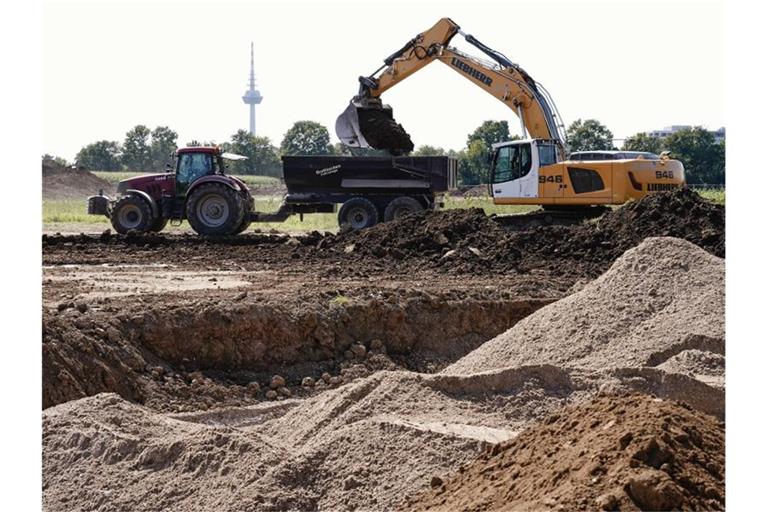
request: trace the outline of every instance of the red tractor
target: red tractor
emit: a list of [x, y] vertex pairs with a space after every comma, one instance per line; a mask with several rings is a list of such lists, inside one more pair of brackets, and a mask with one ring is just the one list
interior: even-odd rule
[[186, 219], [194, 230], [201, 235], [221, 236], [238, 234], [247, 229], [253, 219], [254, 201], [246, 184], [233, 176], [225, 175], [224, 159], [242, 159], [246, 157], [224, 153], [217, 147], [188, 147], [179, 149], [174, 156], [175, 168], [173, 172], [169, 163], [166, 173], [149, 174], [120, 181], [117, 188], [118, 198], [114, 200], [102, 194], [88, 198], [88, 214], [107, 215], [117, 233], [125, 234], [130, 231], [143, 232], [160, 232], [170, 221], [180, 221]]

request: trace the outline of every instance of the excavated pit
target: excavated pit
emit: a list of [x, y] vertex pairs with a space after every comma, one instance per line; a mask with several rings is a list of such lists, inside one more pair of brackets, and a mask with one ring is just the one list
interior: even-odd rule
[[291, 394], [311, 394], [315, 386], [307, 386], [305, 378], [320, 382], [324, 373], [337, 378], [331, 385], [339, 385], [377, 370], [402, 369], [426, 373], [437, 372], [553, 300], [540, 298], [523, 299], [512, 294], [496, 293], [487, 298], [471, 294], [368, 290], [349, 297], [327, 293], [325, 299], [297, 308], [294, 304], [264, 301], [260, 298], [210, 302], [193, 301], [148, 307], [140, 311], [113, 314], [114, 300], [80, 312], [80, 303], [43, 313], [43, 407], [104, 392], [116, 392], [126, 399], [162, 410], [182, 410], [248, 403], [261, 399], [274, 374], [282, 375]]

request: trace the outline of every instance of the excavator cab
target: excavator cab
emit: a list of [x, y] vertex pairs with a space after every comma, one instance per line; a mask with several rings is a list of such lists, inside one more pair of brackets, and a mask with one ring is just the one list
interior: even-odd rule
[[491, 194], [494, 199], [515, 198], [538, 198], [542, 192], [551, 197], [562, 196], [564, 186], [561, 166], [557, 166], [559, 147], [557, 141], [544, 139], [530, 139], [503, 142], [494, 144], [491, 161], [489, 185]]

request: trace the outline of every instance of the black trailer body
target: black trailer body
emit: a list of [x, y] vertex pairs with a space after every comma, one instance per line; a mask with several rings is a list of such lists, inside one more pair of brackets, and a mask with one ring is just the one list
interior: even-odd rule
[[396, 218], [404, 214], [426, 209], [433, 209], [441, 206], [440, 197], [444, 193], [457, 187], [457, 159], [450, 157], [350, 157], [327, 156], [282, 156], [284, 180], [288, 192], [280, 209], [272, 214], [256, 213], [254, 221], [276, 221], [283, 220], [292, 214], [298, 214], [336, 211], [336, 205], [342, 205], [338, 210], [339, 225], [359, 229]]

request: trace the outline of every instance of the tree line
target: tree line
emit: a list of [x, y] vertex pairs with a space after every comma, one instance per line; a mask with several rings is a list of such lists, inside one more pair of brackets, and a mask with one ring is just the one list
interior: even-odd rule
[[[229, 163], [231, 173], [248, 174], [282, 177], [281, 156], [294, 155], [387, 156], [386, 152], [368, 149], [350, 148], [340, 143], [332, 144], [328, 129], [320, 123], [305, 120], [296, 122], [285, 134], [279, 146], [274, 145], [268, 137], [251, 135], [247, 130], [238, 130], [228, 141], [219, 143], [223, 150], [248, 157], [248, 159]], [[178, 134], [167, 126], [159, 126], [152, 130], [143, 125], [138, 125], [127, 132], [123, 142], [102, 140], [87, 145], [77, 153], [75, 165], [90, 170], [117, 171], [123, 170], [140, 171], [158, 170], [165, 167], [178, 145]], [[679, 130], [664, 138], [653, 137], [642, 132], [627, 138], [622, 145], [621, 150], [659, 153], [669, 150], [671, 158], [679, 159], [685, 166], [688, 183], [725, 184], [725, 143], [716, 141], [711, 133], [701, 127]], [[458, 159], [459, 182], [465, 186], [488, 183], [489, 157], [493, 143], [519, 139], [517, 135], [511, 136], [507, 121], [488, 120], [468, 134], [465, 147], [458, 151], [427, 145], [416, 147], [413, 156], [451, 156]], [[606, 126], [593, 119], [583, 120], [577, 119], [566, 130], [569, 151], [602, 150], [615, 150], [613, 134]], [[213, 145], [215, 141], [192, 141], [186, 142], [186, 146]], [[45, 155], [50, 159], [58, 158]]]

